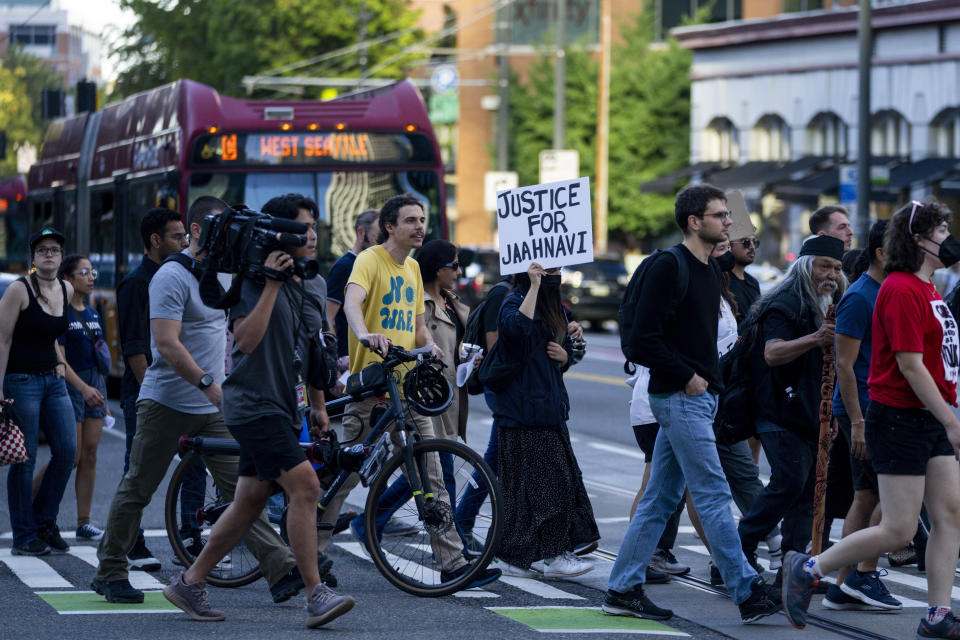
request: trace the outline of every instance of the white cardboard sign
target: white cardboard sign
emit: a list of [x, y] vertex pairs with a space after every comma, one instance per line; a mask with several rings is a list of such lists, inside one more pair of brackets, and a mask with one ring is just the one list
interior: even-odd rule
[[588, 176], [576, 179], [542, 184], [501, 191], [497, 192], [497, 221], [498, 225], [501, 275], [525, 272], [531, 263], [536, 262], [545, 268], [593, 262], [593, 238], [591, 198]]

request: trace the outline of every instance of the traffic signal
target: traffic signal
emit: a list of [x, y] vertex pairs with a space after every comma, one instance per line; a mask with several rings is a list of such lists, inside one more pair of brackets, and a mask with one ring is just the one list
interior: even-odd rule
[[64, 91], [61, 89], [43, 89], [42, 96], [42, 117], [45, 119], [51, 119], [65, 116], [64, 97]]
[[0, 131], [0, 160], [6, 160], [6, 131]]
[[97, 89], [95, 83], [82, 80], [76, 83], [77, 107], [77, 112], [81, 113], [86, 111], [93, 112], [97, 110]]

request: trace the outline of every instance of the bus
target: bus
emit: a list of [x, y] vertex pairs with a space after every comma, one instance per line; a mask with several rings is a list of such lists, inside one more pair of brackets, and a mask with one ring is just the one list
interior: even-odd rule
[[363, 209], [378, 208], [391, 196], [409, 192], [425, 205], [428, 238], [448, 238], [442, 158], [422, 96], [409, 80], [324, 101], [253, 100], [221, 96], [212, 88], [190, 80], [180, 80], [106, 106], [102, 110], [55, 121], [48, 130], [36, 163], [29, 168], [25, 211], [27, 234], [49, 224], [65, 232], [68, 251], [88, 255], [98, 274], [94, 302], [104, 320], [108, 340], [120, 373], [114, 289], [127, 272], [139, 264], [144, 248], [138, 231], [143, 214], [152, 207], [165, 207], [185, 213], [191, 202], [205, 194], [257, 210], [271, 197], [296, 192], [313, 198], [319, 204], [318, 253], [322, 275], [354, 242], [353, 220]]
[[0, 271], [19, 273], [25, 273], [27, 266], [27, 244], [29, 235], [26, 211], [27, 182], [25, 176], [20, 175], [10, 178], [0, 179], [0, 217], [3, 221], [0, 225]]

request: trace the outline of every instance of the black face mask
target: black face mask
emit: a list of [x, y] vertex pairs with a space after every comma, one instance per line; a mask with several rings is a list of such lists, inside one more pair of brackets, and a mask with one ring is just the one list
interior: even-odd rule
[[945, 267], [949, 267], [960, 261], [960, 242], [950, 233], [939, 246], [938, 257]]
[[736, 263], [735, 258], [732, 251], [728, 251], [715, 259], [722, 271], [725, 272], [732, 271]]
[[546, 290], [556, 290], [560, 288], [561, 282], [561, 274], [546, 274], [541, 277], [541, 286]]

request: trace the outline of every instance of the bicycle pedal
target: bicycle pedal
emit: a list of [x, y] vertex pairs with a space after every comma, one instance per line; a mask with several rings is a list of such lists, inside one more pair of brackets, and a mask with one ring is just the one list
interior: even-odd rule
[[321, 522], [317, 522], [317, 530], [329, 531], [333, 531], [335, 527], [334, 523]]

